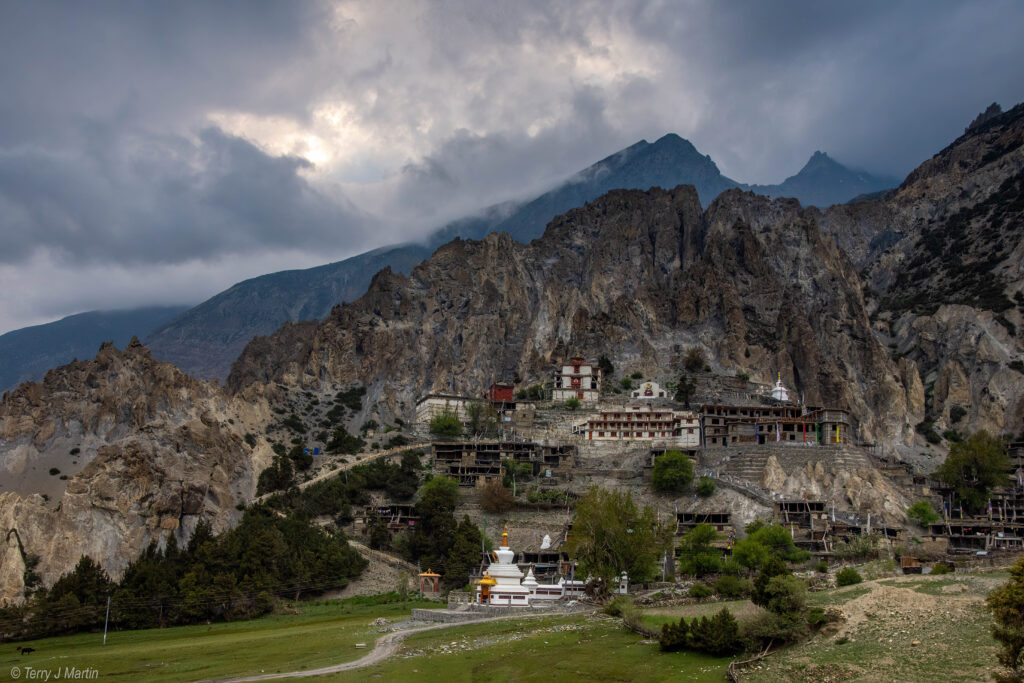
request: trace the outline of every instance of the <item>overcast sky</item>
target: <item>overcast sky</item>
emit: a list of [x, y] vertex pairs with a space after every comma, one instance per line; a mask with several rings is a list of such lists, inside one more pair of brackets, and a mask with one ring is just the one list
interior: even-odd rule
[[500, 201], [531, 197], [621, 147], [673, 131], [689, 139], [730, 177], [741, 182], [775, 183], [794, 173], [819, 148], [850, 166], [901, 176], [949, 143], [992, 100], [1008, 107], [1024, 99], [1024, 4], [1017, 2], [593, 2], [571, 1], [359, 2], [38, 2], [10, 0], [0, 3], [0, 332], [86, 310], [200, 301], [242, 279], [282, 269], [318, 265], [388, 243], [421, 237], [446, 221]]

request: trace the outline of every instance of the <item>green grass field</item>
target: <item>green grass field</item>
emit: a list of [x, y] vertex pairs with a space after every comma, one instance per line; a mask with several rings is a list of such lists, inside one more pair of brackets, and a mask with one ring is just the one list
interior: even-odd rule
[[409, 636], [395, 657], [379, 665], [330, 677], [326, 680], [443, 681], [451, 683], [477, 681], [721, 681], [731, 658], [715, 658], [695, 653], [661, 653], [656, 643], [649, 643], [623, 628], [620, 621], [602, 616], [574, 616], [472, 625]]
[[[963, 575], [890, 577], [808, 596], [811, 604], [842, 609], [846, 619], [798, 645], [777, 652], [744, 674], [745, 681], [975, 681], [989, 679], [995, 668], [996, 645], [989, 632], [991, 620], [983, 605], [985, 594], [1006, 579], [1006, 573]], [[29, 666], [53, 670], [67, 666], [98, 669], [101, 680], [174, 682], [317, 668], [354, 660], [367, 653], [380, 634], [369, 623], [379, 617], [402, 621], [414, 605], [372, 604], [368, 599], [301, 604], [294, 614], [279, 614], [252, 621], [143, 631], [112, 632], [106, 647], [101, 646], [101, 634], [84, 634], [25, 643], [37, 652], [19, 658], [13, 642], [0, 646], [0, 680], [11, 680], [11, 666]], [[509, 681], [585, 680], [592, 681], [722, 681], [729, 660], [692, 653], [667, 653], [623, 627], [620, 621], [600, 614], [577, 614], [466, 625], [409, 635], [393, 657], [377, 665], [316, 680]], [[701, 603], [647, 610], [644, 621], [652, 627], [677, 618], [710, 615], [726, 606], [742, 620], [755, 616], [760, 609], [745, 600]], [[367, 642], [367, 649], [355, 649], [356, 642]]]
[[[100, 680], [185, 682], [224, 676], [314, 668], [356, 659], [367, 651], [355, 649], [356, 642], [366, 642], [369, 648], [379, 635], [369, 624], [378, 616], [398, 621], [408, 616], [413, 605], [438, 607], [438, 603], [409, 603], [404, 611], [400, 604], [368, 605], [359, 599], [321, 603], [299, 603], [295, 614], [277, 614], [249, 621], [134, 631], [110, 632], [106, 647], [102, 646], [102, 634], [92, 633], [0, 645], [0, 680], [11, 680], [11, 666], [56, 670], [68, 666], [99, 670]], [[21, 657], [15, 649], [19, 645], [34, 647], [36, 652]]]

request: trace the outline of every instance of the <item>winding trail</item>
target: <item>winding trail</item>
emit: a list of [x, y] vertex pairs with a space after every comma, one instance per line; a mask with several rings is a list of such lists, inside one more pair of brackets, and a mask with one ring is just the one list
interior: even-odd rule
[[[307, 481], [301, 482], [296, 486], [300, 491], [314, 484], [328, 479], [344, 471], [349, 470], [359, 465], [365, 464], [383, 458], [389, 457], [410, 450], [419, 450], [431, 447], [431, 442], [425, 442], [396, 447], [382, 451], [363, 452], [355, 455], [351, 461], [322, 471]], [[252, 498], [252, 503], [261, 503], [282, 491], [273, 491]]]
[[[377, 640], [373, 650], [357, 660], [315, 669], [203, 680], [196, 683], [238, 683], [282, 679], [311, 677], [342, 672], [362, 668], [380, 663], [396, 653], [402, 640], [413, 634], [474, 624], [511, 620], [556, 616], [563, 613], [542, 612], [537, 614], [508, 615], [496, 617], [468, 620], [460, 622], [435, 624], [388, 633]], [[566, 614], [583, 614], [592, 610], [583, 610]]]

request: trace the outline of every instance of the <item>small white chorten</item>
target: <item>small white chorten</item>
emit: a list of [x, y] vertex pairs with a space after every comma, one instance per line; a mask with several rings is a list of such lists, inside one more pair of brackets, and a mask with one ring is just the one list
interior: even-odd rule
[[788, 401], [788, 391], [781, 379], [781, 372], [779, 372], [777, 380], [774, 387], [771, 392], [772, 398], [782, 401]]

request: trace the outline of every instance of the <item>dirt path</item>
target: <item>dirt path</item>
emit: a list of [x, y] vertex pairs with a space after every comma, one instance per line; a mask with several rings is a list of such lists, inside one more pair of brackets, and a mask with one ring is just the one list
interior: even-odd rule
[[[297, 488], [301, 490], [321, 481], [331, 478], [339, 473], [370, 462], [395, 455], [410, 450], [424, 449], [430, 447], [431, 443], [416, 443], [376, 452], [366, 452], [358, 454], [351, 461], [323, 471], [308, 480], [298, 484]], [[263, 502], [272, 496], [281, 493], [280, 491], [273, 491], [254, 498], [252, 502], [257, 503]]]
[[[418, 633], [467, 625], [528, 618], [559, 616], [558, 613], [545, 612], [538, 614], [511, 615], [449, 623], [442, 623], [389, 633], [377, 639], [374, 649], [358, 660], [316, 669], [204, 680], [196, 683], [238, 683], [293, 678], [302, 678], [337, 673], [362, 668], [380, 663], [396, 653], [400, 644], [407, 636]], [[582, 614], [585, 612], [578, 612], [574, 614]]]

